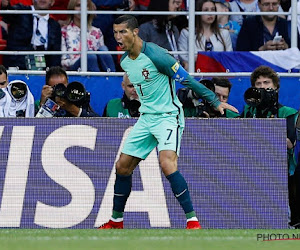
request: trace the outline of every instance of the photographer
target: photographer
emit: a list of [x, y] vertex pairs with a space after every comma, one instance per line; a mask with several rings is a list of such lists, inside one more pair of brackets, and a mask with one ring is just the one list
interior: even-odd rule
[[297, 116], [297, 110], [286, 106], [281, 105], [278, 101], [278, 94], [280, 86], [279, 78], [275, 71], [269, 67], [265, 66], [260, 66], [253, 71], [251, 75], [251, 88], [245, 91], [244, 98], [247, 104], [245, 107], [241, 117], [246, 118], [286, 118], [287, 134], [287, 142], [288, 164], [289, 199], [289, 203], [291, 212], [291, 220], [290, 225], [292, 226], [299, 222], [300, 217], [299, 216], [300, 211], [297, 211], [295, 206], [297, 197], [294, 195], [295, 183], [294, 175], [296, 164], [294, 154], [294, 147], [296, 139], [295, 121]]
[[2, 65], [0, 65], [0, 88], [6, 88], [8, 84], [8, 76], [6, 68]]
[[140, 106], [140, 103], [135, 89], [133, 85], [130, 81], [126, 73], [125, 73], [123, 77], [123, 80], [121, 84], [122, 88], [124, 91], [123, 97], [110, 100], [107, 104], [105, 108], [102, 116], [105, 117], [114, 117], [123, 118], [138, 117], [140, 114], [138, 110]]
[[1, 88], [0, 95], [0, 117], [34, 117], [34, 99], [32, 94], [29, 88], [25, 82], [21, 80], [15, 80], [8, 83], [7, 88]]
[[[199, 100], [199, 98], [191, 89], [187, 88], [182, 88], [177, 91], [177, 95], [182, 104], [183, 104], [184, 114], [185, 117], [195, 117], [212, 118], [221, 117], [230, 118], [234, 118], [239, 117], [239, 114], [227, 109], [225, 111], [223, 115], [219, 112], [213, 109], [207, 102], [203, 100]], [[216, 77], [211, 80], [204, 79], [199, 82], [201, 83], [214, 92], [215, 92], [221, 102], [227, 103], [232, 84], [231, 84], [229, 80], [225, 78], [218, 78]]]
[[[41, 95], [41, 99], [35, 102], [35, 106], [36, 114], [45, 104], [48, 98], [59, 106], [59, 109], [55, 110], [53, 116], [58, 117], [98, 117], [99, 115], [93, 111], [90, 105], [89, 101], [89, 94], [81, 83], [75, 82], [68, 84], [68, 78], [66, 73], [61, 67], [55, 66], [46, 71], [46, 83], [43, 87]], [[72, 88], [74, 93], [70, 95], [66, 95], [67, 91], [72, 90]], [[73, 94], [80, 94], [77, 97]]]

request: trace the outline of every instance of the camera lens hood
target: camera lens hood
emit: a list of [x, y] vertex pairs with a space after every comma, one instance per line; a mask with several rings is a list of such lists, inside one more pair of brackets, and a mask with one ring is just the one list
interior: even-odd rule
[[10, 91], [12, 96], [17, 100], [21, 100], [22, 98], [26, 96], [27, 92], [27, 85], [24, 81], [20, 80], [14, 80], [9, 83], [10, 87]]
[[253, 87], [251, 87], [245, 91], [244, 95], [244, 99], [247, 105], [249, 105], [251, 107], [256, 107], [260, 105], [262, 101], [263, 97], [263, 94], [261, 89]]
[[86, 90], [83, 84], [77, 81], [74, 81], [70, 83], [67, 85], [66, 93], [66, 96], [68, 100], [74, 103], [81, 103], [85, 101], [86, 95]]

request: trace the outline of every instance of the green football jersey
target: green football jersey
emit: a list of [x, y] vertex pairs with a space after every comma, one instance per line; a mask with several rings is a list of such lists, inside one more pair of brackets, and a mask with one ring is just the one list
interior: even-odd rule
[[133, 60], [129, 57], [127, 52], [121, 57], [121, 66], [128, 76], [130, 81], [134, 86], [141, 102], [140, 113], [158, 114], [171, 112], [180, 110], [181, 113], [182, 106], [176, 94], [175, 84], [175, 80], [189, 87], [215, 107], [219, 105], [220, 103], [216, 95], [211, 91], [191, 77], [168, 52], [168, 51], [153, 43], [143, 42], [143, 46], [141, 52], [137, 58]]

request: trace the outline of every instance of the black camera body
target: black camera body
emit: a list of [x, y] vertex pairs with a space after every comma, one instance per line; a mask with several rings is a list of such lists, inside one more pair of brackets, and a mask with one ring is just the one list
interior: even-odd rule
[[263, 88], [259, 88], [251, 87], [245, 91], [244, 95], [244, 99], [247, 105], [249, 105], [249, 106], [257, 109], [257, 117], [263, 118], [266, 117], [268, 112], [270, 112], [274, 115], [277, 115], [278, 111], [278, 90], [277, 90], [270, 88], [265, 89]]
[[138, 117], [140, 116], [139, 109], [139, 108], [141, 104], [138, 100], [130, 100], [126, 103], [126, 107], [127, 107], [131, 117]]
[[255, 107], [262, 110], [269, 109], [271, 109], [278, 106], [278, 90], [277, 90], [270, 88], [265, 89], [263, 88], [259, 88], [251, 87], [245, 91], [244, 95], [244, 99], [247, 104], [251, 107]]
[[73, 81], [66, 86], [62, 83], [60, 83], [54, 86], [52, 95], [51, 99], [55, 101], [55, 97], [58, 97], [66, 99], [78, 107], [84, 107], [89, 105], [90, 99], [90, 93], [86, 91], [86, 90], [83, 84], [77, 81]]

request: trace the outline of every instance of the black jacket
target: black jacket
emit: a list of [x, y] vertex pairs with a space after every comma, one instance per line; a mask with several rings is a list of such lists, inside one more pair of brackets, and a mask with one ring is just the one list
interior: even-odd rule
[[[259, 48], [264, 45], [263, 28], [263, 23], [261, 19], [261, 16], [252, 16], [245, 19], [244, 18], [243, 24], [240, 31], [237, 39], [237, 43], [236, 50], [239, 51], [258, 51]], [[278, 31], [279, 35], [281, 35], [289, 46], [290, 48], [290, 39], [288, 35], [288, 25], [286, 20], [278, 16], [276, 24]]]
[[[3, 21], [9, 24], [7, 44], [6, 51], [29, 51], [33, 50], [31, 43], [32, 36], [33, 32], [33, 14], [16, 14], [14, 15], [10, 14], [8, 15], [3, 15]], [[48, 51], [61, 51], [61, 28], [58, 22], [51, 18], [49, 18], [48, 23]], [[14, 56], [16, 55], [5, 55], [3, 59], [4, 64], [7, 68], [11, 66], [12, 67], [19, 67], [19, 69], [26, 69], [25, 59], [25, 55]], [[47, 67], [56, 66], [61, 66], [61, 55], [45, 55], [46, 63]], [[31, 10], [31, 6], [25, 6], [21, 4], [18, 4], [13, 6], [9, 6], [8, 9], [17, 10]]]

